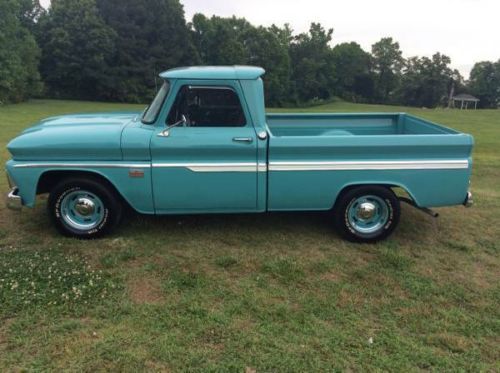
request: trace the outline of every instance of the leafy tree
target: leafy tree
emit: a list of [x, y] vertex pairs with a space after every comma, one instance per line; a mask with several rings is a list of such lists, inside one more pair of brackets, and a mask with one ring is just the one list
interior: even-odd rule
[[18, 0], [19, 4], [19, 18], [22, 25], [32, 32], [34, 32], [36, 25], [36, 23], [38, 20], [45, 12], [44, 8], [40, 4], [39, 0]]
[[201, 14], [196, 14], [191, 25], [193, 42], [197, 49], [202, 63], [206, 65], [230, 65], [245, 64], [261, 66], [267, 71], [264, 81], [266, 85], [266, 102], [271, 105], [282, 105], [287, 99], [289, 88], [290, 64], [288, 53], [288, 44], [274, 31], [281, 30], [274, 26], [272, 28], [254, 27], [244, 19], [235, 17], [229, 18], [214, 17], [208, 18]]
[[268, 30], [277, 37], [281, 45], [287, 49], [287, 51], [289, 47], [293, 40], [293, 31], [288, 23], [286, 23], [283, 27], [279, 27], [274, 24], [270, 27], [269, 28]]
[[270, 105], [281, 105], [288, 100], [290, 84], [290, 61], [287, 48], [282, 45], [278, 37], [265, 28], [261, 27], [247, 30], [244, 35], [244, 44], [247, 51], [247, 56], [246, 63], [250, 65], [255, 65], [264, 67], [267, 72], [264, 80], [266, 88], [266, 102]]
[[[312, 23], [308, 32], [295, 35], [289, 25], [265, 27], [255, 27], [243, 18], [226, 18], [196, 14], [190, 24], [186, 25], [183, 8], [178, 0], [53, 0], [48, 13], [41, 7], [38, 0], [2, 0], [0, 4], [0, 101], [19, 101], [40, 91], [41, 84], [37, 68], [40, 52], [31, 33], [35, 33], [42, 51], [40, 69], [50, 95], [59, 97], [142, 102], [150, 99], [159, 83], [158, 73], [176, 66], [196, 64], [217, 65], [249, 64], [265, 67], [266, 104], [276, 106], [292, 103], [302, 103], [317, 99], [327, 99], [336, 94], [352, 101], [373, 101], [432, 107], [445, 102], [450, 91], [463, 92], [465, 86], [459, 72], [450, 68], [450, 58], [437, 52], [432, 58], [416, 57], [404, 60], [398, 43], [388, 36], [372, 45], [371, 54], [367, 53], [355, 42], [343, 43], [331, 48], [333, 29], [326, 29], [318, 23]], [[483, 106], [496, 107], [500, 101], [500, 59], [497, 63], [481, 62], [474, 66], [468, 86], [470, 91], [479, 97]]]
[[106, 24], [113, 29], [116, 34], [115, 45], [110, 61], [110, 67], [107, 71], [104, 94], [111, 100], [139, 102], [149, 100], [154, 93], [158, 84], [158, 73], [173, 67], [196, 64], [199, 60], [196, 51], [191, 42], [185, 20], [183, 7], [178, 0], [97, 0], [98, 9]]
[[420, 58], [414, 57], [407, 59], [403, 73], [401, 86], [398, 92], [400, 102], [406, 105], [429, 107], [434, 107], [445, 102], [447, 98], [451, 82], [455, 79], [458, 72], [450, 69], [449, 65], [451, 62], [450, 58], [437, 52], [430, 58], [424, 57]]
[[371, 56], [360, 47], [360, 45], [354, 42], [338, 44], [333, 49], [333, 63], [336, 71], [335, 88], [338, 94], [345, 99], [353, 101], [358, 101], [362, 99], [372, 98], [374, 86], [373, 77], [370, 70], [371, 62]]
[[18, 102], [39, 93], [42, 88], [38, 71], [39, 56], [40, 52], [33, 36], [25, 24], [28, 19], [28, 15], [23, 19], [23, 8], [21, 3], [17, 0], [2, 0], [0, 3], [0, 76], [0, 102]]
[[244, 43], [242, 43], [243, 35], [249, 30], [253, 28], [245, 19], [233, 17], [231, 18], [223, 18], [215, 16], [208, 18], [201, 14], [195, 14], [191, 25], [193, 42], [199, 53], [202, 63], [210, 65], [223, 65], [242, 64], [246, 63], [247, 57], [247, 52]]
[[372, 45], [373, 67], [375, 78], [376, 99], [377, 99], [383, 102], [390, 102], [392, 98], [393, 93], [400, 83], [401, 72], [404, 62], [400, 48], [399, 43], [395, 42], [392, 38], [388, 37], [383, 39]]
[[500, 59], [495, 63], [487, 61], [476, 63], [471, 71], [470, 75], [469, 86], [472, 93], [480, 99], [479, 106], [484, 107], [496, 108], [500, 103]]
[[38, 29], [38, 39], [43, 51], [41, 63], [41, 72], [50, 94], [57, 97], [93, 99], [102, 99], [109, 98], [104, 94], [103, 84], [109, 72], [109, 61], [114, 49], [115, 32], [105, 25], [98, 13], [94, 0], [53, 0], [49, 12], [40, 18]]
[[290, 55], [292, 67], [292, 82], [295, 87], [295, 93], [297, 101], [306, 101], [317, 98], [324, 99], [331, 97], [334, 93], [335, 71], [332, 51], [329, 45], [332, 39], [333, 29], [326, 30], [318, 23], [312, 23], [308, 33], [302, 33], [294, 37], [290, 47]]

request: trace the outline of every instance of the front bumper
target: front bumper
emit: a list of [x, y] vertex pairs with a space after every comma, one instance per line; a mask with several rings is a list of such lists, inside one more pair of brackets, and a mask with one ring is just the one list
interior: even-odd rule
[[464, 206], [467, 207], [472, 207], [474, 203], [472, 193], [471, 191], [468, 191], [465, 199], [463, 203]]
[[7, 195], [6, 201], [6, 205], [9, 209], [18, 211], [21, 210], [22, 206], [22, 200], [20, 196], [19, 195], [19, 188], [15, 187], [13, 187]]

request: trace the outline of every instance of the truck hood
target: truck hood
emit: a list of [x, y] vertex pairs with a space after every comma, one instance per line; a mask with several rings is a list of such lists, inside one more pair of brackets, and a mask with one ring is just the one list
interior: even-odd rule
[[140, 113], [102, 113], [66, 115], [47, 118], [25, 130], [6, 146], [15, 160], [122, 160], [121, 143], [121, 136], [123, 129], [137, 117]]

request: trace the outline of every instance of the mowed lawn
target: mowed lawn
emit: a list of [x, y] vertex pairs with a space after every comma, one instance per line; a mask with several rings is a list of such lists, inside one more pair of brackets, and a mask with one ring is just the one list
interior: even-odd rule
[[[43, 195], [34, 210], [24, 209], [21, 214], [0, 207], [0, 371], [47, 370], [93, 371], [98, 370], [129, 371], [294, 371], [371, 370], [500, 371], [500, 110], [427, 110], [395, 107], [336, 103], [298, 111], [406, 111], [475, 135], [473, 188], [476, 205], [470, 210], [460, 206], [438, 209], [440, 216], [437, 220], [404, 204], [400, 227], [388, 241], [374, 245], [351, 244], [339, 239], [326, 214], [312, 213], [212, 216], [147, 217], [130, 214], [113, 236], [97, 241], [79, 241], [60, 237], [47, 219]], [[0, 108], [0, 139], [2, 163], [9, 158], [5, 145], [13, 136], [39, 119], [56, 114], [143, 108], [143, 106], [62, 101], [39, 100]], [[7, 182], [2, 178], [0, 190], [7, 191]]]

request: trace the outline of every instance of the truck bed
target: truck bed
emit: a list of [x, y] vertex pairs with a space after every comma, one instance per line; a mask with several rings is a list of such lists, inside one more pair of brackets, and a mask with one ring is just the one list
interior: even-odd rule
[[329, 136], [386, 135], [456, 134], [459, 132], [453, 130], [404, 113], [369, 113], [365, 114], [267, 114], [267, 124], [272, 135], [277, 137], [290, 136]]
[[338, 193], [348, 186], [369, 183], [396, 186], [406, 189], [418, 206], [433, 207], [460, 204], [464, 201], [468, 189], [472, 163], [471, 155], [473, 140], [471, 136], [406, 114], [269, 114], [266, 119], [269, 133], [268, 158], [269, 163], [268, 200], [270, 210], [327, 209], [332, 207]]

